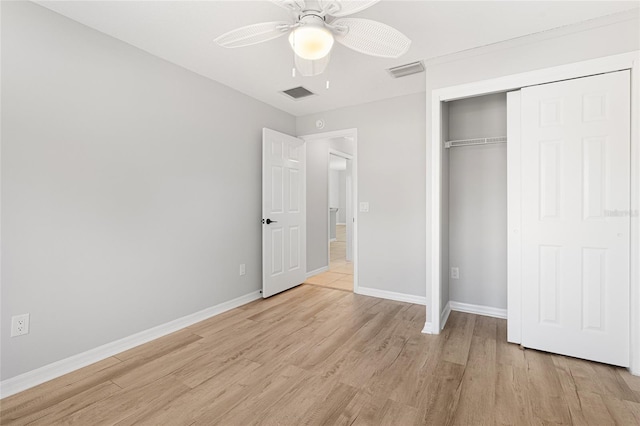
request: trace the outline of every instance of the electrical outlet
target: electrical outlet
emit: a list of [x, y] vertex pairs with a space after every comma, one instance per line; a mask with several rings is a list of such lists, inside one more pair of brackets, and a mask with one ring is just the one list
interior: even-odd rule
[[451, 278], [454, 279], [459, 279], [459, 268], [457, 267], [451, 267]]
[[11, 337], [23, 335], [29, 333], [29, 314], [23, 314], [21, 315], [16, 315], [11, 318]]
[[239, 275], [242, 276], [246, 274], [246, 268], [245, 264], [240, 264], [239, 271]]
[[369, 212], [369, 202], [360, 202], [359, 205], [359, 211], [362, 212]]

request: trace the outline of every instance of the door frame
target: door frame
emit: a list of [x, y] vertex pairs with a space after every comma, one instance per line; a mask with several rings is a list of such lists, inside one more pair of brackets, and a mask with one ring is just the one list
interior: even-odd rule
[[[358, 214], [357, 206], [358, 194], [357, 152], [358, 147], [357, 128], [350, 128], [341, 130], [296, 136], [306, 142], [317, 140], [339, 138], [347, 138], [353, 140], [354, 144], [354, 152], [351, 156], [352, 166], [352, 181], [353, 188], [352, 192], [353, 226], [353, 234], [352, 238], [353, 250], [353, 290], [356, 294], [358, 290]], [[329, 266], [330, 260], [329, 247], [327, 248], [327, 269]], [[327, 237], [328, 234], [330, 223], [328, 223], [327, 230]], [[333, 150], [329, 147], [329, 156]], [[327, 184], [327, 197], [329, 190]], [[327, 221], [331, 222], [329, 216]], [[341, 153], [344, 156], [349, 154]], [[329, 245], [328, 237], [327, 244]]]
[[[431, 129], [426, 129], [431, 135], [431, 148], [427, 147], [427, 164], [431, 166], [431, 175], [427, 177], [427, 184], [431, 189], [431, 198], [427, 200], [427, 212], [431, 213], [427, 220], [427, 251], [432, 253], [427, 268], [431, 265], [431, 272], [427, 271], [427, 276], [431, 278], [431, 317], [427, 311], [427, 320], [424, 331], [438, 335], [445, 323], [441, 321], [442, 307], [440, 301], [442, 278], [449, 276], [441, 270], [441, 220], [443, 128], [442, 123], [442, 106], [443, 102], [501, 92], [507, 92], [525, 87], [598, 74], [623, 70], [631, 70], [631, 198], [630, 289], [630, 372], [635, 375], [640, 375], [640, 264], [640, 220], [638, 216], [640, 205], [640, 147], [639, 134], [640, 98], [640, 51], [625, 53], [553, 67], [433, 90], [431, 94]], [[517, 291], [509, 293], [509, 306], [519, 306], [520, 300]], [[517, 281], [515, 287], [510, 284], [509, 288], [518, 288], [521, 282]], [[508, 312], [508, 321], [512, 321], [513, 313]], [[519, 253], [509, 253], [516, 257]], [[427, 292], [429, 292], [429, 282], [427, 282]], [[431, 149], [431, 160], [428, 156]]]

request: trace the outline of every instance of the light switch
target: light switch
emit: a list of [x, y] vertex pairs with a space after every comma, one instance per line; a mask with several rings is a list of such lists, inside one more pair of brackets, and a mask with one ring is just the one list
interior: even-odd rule
[[369, 212], [369, 202], [360, 202], [359, 205], [359, 211], [362, 212]]

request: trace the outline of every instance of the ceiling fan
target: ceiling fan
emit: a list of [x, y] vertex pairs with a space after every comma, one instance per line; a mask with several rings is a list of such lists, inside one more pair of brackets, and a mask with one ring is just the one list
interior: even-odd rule
[[312, 76], [320, 74], [326, 69], [334, 41], [363, 54], [386, 58], [398, 58], [410, 48], [411, 40], [394, 28], [373, 20], [345, 17], [368, 8], [381, 0], [326, 0], [308, 1], [309, 5], [303, 0], [270, 0], [275, 4], [290, 11], [292, 15], [292, 22], [282, 21], [260, 23], [242, 27], [228, 32], [216, 38], [215, 42], [223, 47], [230, 48], [242, 47], [264, 42], [289, 34], [289, 42], [294, 52], [295, 66], [303, 76]]

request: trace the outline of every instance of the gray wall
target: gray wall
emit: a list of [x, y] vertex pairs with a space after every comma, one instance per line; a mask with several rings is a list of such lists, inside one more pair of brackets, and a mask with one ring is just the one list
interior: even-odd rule
[[344, 224], [346, 219], [347, 191], [346, 171], [342, 170], [337, 170], [331, 169], [329, 176], [329, 207], [334, 207], [338, 209], [336, 213], [336, 222]]
[[[506, 309], [507, 287], [507, 211], [506, 143], [493, 145], [456, 147], [444, 151], [448, 156], [448, 208], [449, 216], [448, 226], [449, 266], [459, 268], [459, 279], [451, 279], [449, 274], [449, 298], [454, 301]], [[448, 135], [450, 140], [467, 139], [500, 136], [506, 136], [507, 126], [506, 94], [502, 93], [455, 101], [448, 103]]]
[[[434, 89], [446, 87], [544, 68], [556, 66], [640, 49], [640, 23], [637, 12], [620, 14], [603, 19], [594, 20], [580, 25], [562, 28], [485, 47], [440, 58], [426, 62], [426, 128], [431, 129], [431, 94]], [[426, 133], [427, 142], [426, 161], [416, 165], [418, 174], [427, 176], [426, 190], [427, 212], [431, 212], [431, 176], [430, 172], [431, 158], [431, 132]], [[426, 263], [427, 277], [431, 276], [431, 246], [429, 242], [426, 249]], [[431, 242], [431, 217], [423, 214], [426, 219], [426, 240]], [[431, 304], [431, 281], [426, 281], [427, 303]], [[412, 154], [421, 159], [422, 151], [416, 149]], [[443, 274], [443, 286], [447, 285], [449, 275]], [[422, 183], [416, 179], [417, 185]], [[416, 227], [416, 233], [421, 231]]]
[[331, 169], [329, 173], [329, 208], [339, 208], [340, 204], [340, 171], [338, 170]]
[[[328, 232], [329, 228], [328, 218], [329, 200], [328, 192], [329, 180], [329, 150], [332, 149], [354, 155], [354, 142], [341, 137], [332, 139], [321, 139], [307, 141], [306, 146], [307, 174], [306, 178], [307, 188], [307, 273], [329, 266], [328, 252], [329, 248]], [[301, 136], [314, 133], [310, 131], [297, 133]], [[315, 128], [315, 121], [313, 127]]]
[[346, 197], [347, 193], [346, 188], [346, 171], [342, 170], [338, 174], [338, 180], [339, 202], [337, 216], [337, 224], [346, 224]]
[[[285, 113], [26, 1], [2, 3], [2, 290], [2, 360], [2, 380], [257, 290], [261, 288], [261, 128], [268, 127], [294, 135], [295, 118]], [[31, 313], [31, 334], [9, 338], [10, 316], [23, 313]], [[247, 276], [238, 276], [238, 264], [246, 262]]]
[[329, 203], [330, 211], [332, 207], [333, 208], [338, 209], [334, 212], [330, 212], [330, 234], [329, 232], [330, 241], [336, 238], [336, 231], [337, 217], [340, 203], [340, 186], [339, 188], [340, 180], [340, 173], [338, 170], [330, 169], [329, 174]]
[[[325, 122], [324, 132], [353, 128], [358, 130], [357, 150], [359, 201], [367, 201], [371, 204], [369, 213], [358, 213], [358, 248], [359, 286], [425, 297], [425, 163], [425, 130], [424, 121], [425, 113], [424, 94], [420, 93], [301, 117], [297, 117], [297, 135], [318, 133], [314, 122], [322, 118]], [[308, 149], [317, 141], [313, 141], [308, 144]], [[326, 241], [323, 254], [326, 260]], [[310, 188], [306, 194], [310, 197]], [[308, 212], [312, 211], [308, 203]], [[308, 244], [308, 253], [312, 250]], [[308, 240], [312, 239], [308, 232]]]
[[331, 169], [329, 176], [329, 192], [330, 190], [329, 199], [330, 208], [331, 207], [339, 208], [336, 214], [337, 223], [344, 224], [346, 219], [346, 171], [342, 170], [337, 170]]
[[328, 166], [329, 140], [313, 140], [306, 143], [306, 155], [307, 211], [307, 273], [328, 266], [328, 213], [329, 203], [327, 190], [329, 177]]

